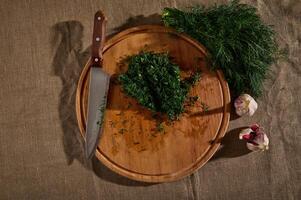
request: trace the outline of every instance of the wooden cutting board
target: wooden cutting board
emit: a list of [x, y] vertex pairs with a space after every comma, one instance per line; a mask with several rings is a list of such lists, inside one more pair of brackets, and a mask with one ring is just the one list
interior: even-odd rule
[[[161, 182], [174, 181], [189, 175], [202, 166], [209, 160], [219, 147], [221, 139], [225, 134], [228, 126], [230, 115], [230, 96], [228, 86], [221, 71], [210, 71], [206, 59], [206, 49], [200, 44], [189, 37], [162, 26], [147, 25], [128, 29], [119, 33], [107, 41], [104, 50], [104, 70], [110, 74], [115, 75], [125, 71], [127, 66], [121, 63], [126, 56], [136, 54], [143, 50], [148, 50], [156, 52], [164, 52], [168, 51], [178, 65], [182, 67], [183, 74], [188, 73], [196, 66], [200, 67], [202, 72], [202, 79], [190, 90], [190, 95], [194, 96], [198, 95], [199, 99], [195, 105], [186, 107], [187, 112], [181, 115], [179, 120], [172, 123], [164, 122], [159, 129], [158, 124], [153, 118], [151, 112], [141, 106], [132, 98], [126, 97], [117, 83], [111, 82], [108, 97], [108, 103], [105, 114], [104, 123], [104, 131], [101, 137], [95, 156], [105, 165], [112, 170], [131, 179], [148, 182]], [[84, 137], [86, 120], [90, 61], [88, 61], [81, 74], [77, 90], [76, 103], [77, 119], [82, 136]]]

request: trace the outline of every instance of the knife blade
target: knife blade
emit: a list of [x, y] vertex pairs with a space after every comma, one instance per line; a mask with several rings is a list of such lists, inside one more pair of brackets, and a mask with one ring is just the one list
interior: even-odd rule
[[94, 17], [93, 38], [92, 42], [91, 61], [89, 93], [88, 98], [87, 125], [86, 123], [86, 144], [85, 142], [86, 156], [87, 158], [91, 158], [94, 154], [99, 141], [100, 136], [103, 130], [102, 124], [103, 125], [104, 112], [106, 108], [107, 99], [107, 95], [109, 88], [110, 79], [110, 75], [105, 72], [102, 68], [102, 63], [103, 57], [102, 52], [105, 40], [105, 31], [106, 19], [104, 15], [101, 11], [97, 11]]

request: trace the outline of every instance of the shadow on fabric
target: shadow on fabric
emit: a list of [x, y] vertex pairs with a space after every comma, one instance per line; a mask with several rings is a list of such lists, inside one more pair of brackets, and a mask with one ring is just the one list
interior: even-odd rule
[[222, 140], [221, 141], [221, 147], [210, 160], [211, 161], [222, 158], [230, 158], [239, 157], [247, 154], [251, 152], [251, 151], [247, 149], [246, 144], [246, 142], [242, 140], [239, 140], [239, 135], [240, 131], [249, 127], [239, 127], [241, 128], [236, 128], [226, 133], [226, 134]]
[[51, 29], [52, 33], [51, 43], [53, 48], [55, 49], [55, 52], [52, 64], [53, 73], [61, 78], [62, 84], [62, 89], [60, 94], [59, 111], [59, 116], [61, 121], [61, 125], [64, 133], [63, 136], [63, 141], [64, 149], [67, 159], [67, 163], [70, 165], [76, 159], [86, 167], [86, 164], [83, 152], [83, 141], [80, 135], [77, 124], [75, 106], [76, 87], [83, 65], [89, 56], [89, 49], [83, 51], [82, 47], [83, 25], [77, 21], [66, 21], [55, 24]]
[[[77, 160], [86, 168], [94, 171], [97, 176], [107, 181], [122, 185], [135, 186], [146, 186], [151, 184], [131, 180], [121, 176], [113, 172], [106, 167], [95, 157], [90, 161], [85, 158], [84, 153], [84, 141], [79, 130], [76, 117], [75, 100], [77, 84], [82, 70], [90, 55], [90, 47], [84, 50], [82, 42], [84, 26], [78, 21], [64, 21], [56, 24], [51, 27], [51, 35], [50, 42], [54, 51], [54, 55], [52, 63], [52, 73], [60, 78], [62, 82], [62, 89], [59, 96], [59, 106], [58, 108], [61, 125], [63, 132], [63, 138], [62, 138], [68, 166], [72, 164], [74, 160]], [[140, 16], [129, 18], [126, 23], [115, 29], [114, 30], [115, 33], [130, 27], [146, 24], [158, 24], [160, 16], [156, 14], [146, 17]]]

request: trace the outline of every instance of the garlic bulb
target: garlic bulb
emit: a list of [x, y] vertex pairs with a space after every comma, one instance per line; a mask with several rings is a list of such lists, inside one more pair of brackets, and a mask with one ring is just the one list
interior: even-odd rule
[[234, 104], [235, 110], [237, 114], [237, 115], [241, 116], [245, 115], [252, 116], [255, 112], [256, 111], [258, 106], [256, 101], [250, 95], [246, 94], [242, 94], [235, 100]]
[[252, 151], [261, 151], [268, 150], [269, 140], [267, 136], [263, 131], [261, 127], [257, 124], [253, 124], [255, 125], [250, 126], [250, 128], [245, 129], [240, 132], [239, 138], [243, 140], [247, 141], [247, 148]]

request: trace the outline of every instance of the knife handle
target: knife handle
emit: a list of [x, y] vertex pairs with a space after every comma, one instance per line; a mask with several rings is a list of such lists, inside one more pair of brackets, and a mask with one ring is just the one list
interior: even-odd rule
[[105, 41], [105, 34], [106, 22], [107, 20], [101, 10], [97, 11], [94, 17], [94, 26], [93, 30], [92, 47], [92, 65], [102, 66], [103, 53], [103, 49]]

